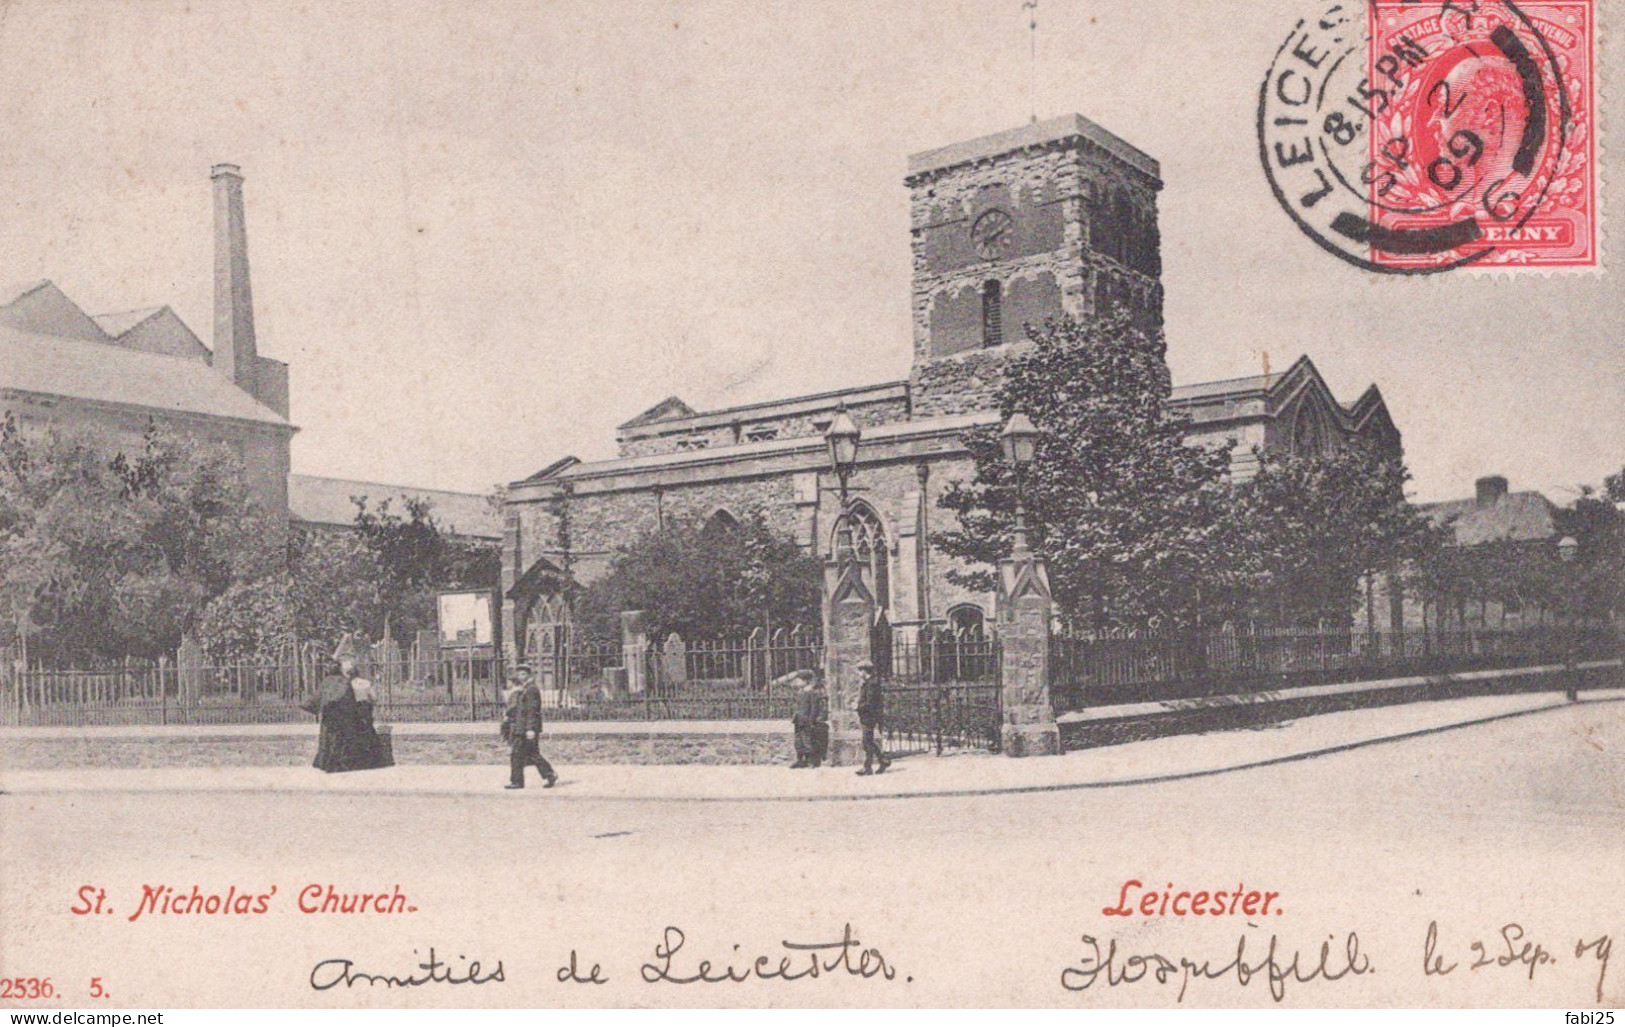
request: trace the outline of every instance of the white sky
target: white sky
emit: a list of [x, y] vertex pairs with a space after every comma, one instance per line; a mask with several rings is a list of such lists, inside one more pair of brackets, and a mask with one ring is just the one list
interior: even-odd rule
[[[588, 459], [613, 453], [613, 426], [673, 392], [704, 408], [905, 377], [910, 359], [906, 154], [1014, 126], [1030, 115], [1027, 25], [1018, 0], [684, 3], [26, 2], [0, 8], [0, 198], [0, 279], [51, 278], [93, 313], [169, 302], [206, 341], [212, 325], [210, 163], [231, 160], [244, 168], [261, 353], [292, 363], [296, 471], [482, 491], [573, 453]], [[1265, 350], [1277, 369], [1307, 351], [1345, 401], [1376, 380], [1400, 428], [1422, 500], [1470, 494], [1474, 475], [1498, 472], [1562, 501], [1576, 482], [1597, 482], [1625, 459], [1625, 289], [1616, 275], [1512, 280], [1457, 275], [1423, 280], [1364, 275], [1312, 246], [1274, 204], [1258, 164], [1253, 125], [1258, 84], [1278, 44], [1312, 5], [1300, 0], [1041, 0], [1037, 111], [1042, 116], [1079, 111], [1163, 161], [1161, 203], [1171, 367], [1178, 382], [1256, 373]], [[1625, 66], [1610, 59], [1602, 92], [1625, 95]], [[1618, 158], [1607, 179], [1625, 184]]]

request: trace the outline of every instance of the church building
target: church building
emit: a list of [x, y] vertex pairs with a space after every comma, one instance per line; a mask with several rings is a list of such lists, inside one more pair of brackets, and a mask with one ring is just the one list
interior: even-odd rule
[[[617, 458], [593, 462], [562, 458], [508, 488], [503, 540], [504, 638], [511, 656], [533, 651], [548, 626], [570, 616], [555, 583], [566, 574], [582, 585], [605, 572], [618, 547], [675, 518], [703, 518], [725, 524], [758, 514], [809, 551], [828, 557], [837, 537], [852, 539], [884, 618], [904, 638], [930, 623], [976, 630], [993, 617], [993, 597], [949, 582], [950, 560], [932, 547], [932, 534], [951, 526], [952, 514], [938, 505], [951, 480], [971, 478], [974, 468], [959, 439], [966, 429], [1000, 422], [993, 398], [1008, 359], [1030, 345], [1021, 326], [1066, 315], [1083, 320], [1116, 305], [1151, 323], [1161, 322], [1162, 292], [1157, 197], [1163, 185], [1157, 161], [1081, 116], [1072, 114], [915, 155], [908, 162], [913, 272], [913, 365], [908, 379], [719, 410], [697, 411], [674, 395], [619, 426]], [[1361, 437], [1398, 454], [1401, 439], [1374, 385], [1351, 404], [1338, 403], [1306, 356], [1282, 372], [1175, 387], [1172, 402], [1192, 418], [1191, 443], [1234, 441], [1232, 473], [1242, 478], [1253, 471], [1253, 451], [1315, 451]], [[822, 435], [842, 406], [862, 430], [849, 525], [837, 525], [841, 508]]]

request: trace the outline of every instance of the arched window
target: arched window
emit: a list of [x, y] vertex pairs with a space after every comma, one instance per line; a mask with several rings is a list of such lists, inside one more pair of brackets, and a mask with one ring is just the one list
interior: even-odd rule
[[722, 535], [736, 530], [739, 526], [739, 521], [732, 513], [725, 509], [716, 509], [706, 521], [702, 530], [707, 535]]
[[982, 290], [982, 311], [983, 343], [984, 347], [993, 347], [1001, 345], [1003, 341], [1002, 324], [1002, 284], [996, 280], [990, 280], [984, 283]]
[[1327, 451], [1329, 441], [1322, 415], [1307, 395], [1300, 404], [1294, 419], [1291, 435], [1290, 448], [1293, 455], [1310, 456], [1322, 453]]
[[956, 638], [978, 641], [985, 639], [985, 614], [981, 608], [972, 604], [962, 604], [949, 609], [947, 615], [950, 628]]
[[851, 557], [866, 569], [866, 582], [874, 596], [878, 614], [889, 608], [889, 559], [884, 529], [879, 517], [869, 505], [861, 500], [853, 503], [848, 514], [841, 516], [836, 523], [833, 541], [833, 550], [837, 562]]

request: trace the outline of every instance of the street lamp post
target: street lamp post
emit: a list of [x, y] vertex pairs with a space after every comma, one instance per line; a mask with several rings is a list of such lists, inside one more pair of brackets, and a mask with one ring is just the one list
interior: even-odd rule
[[1003, 753], [1016, 757], [1060, 754], [1060, 739], [1050, 694], [1050, 642], [1052, 603], [1045, 561], [1030, 549], [1024, 491], [1025, 478], [1035, 458], [1039, 432], [1024, 412], [1012, 414], [999, 435], [1001, 450], [1015, 477], [1015, 522], [1010, 556], [999, 564], [998, 614], [1000, 641], [1000, 740]]
[[[1565, 698], [1571, 702], [1577, 701], [1577, 657], [1578, 633], [1573, 623], [1574, 617], [1575, 599], [1572, 580], [1564, 580], [1566, 599], [1565, 606], [1569, 623], [1563, 627], [1565, 634]], [[1565, 536], [1558, 544], [1558, 552], [1563, 565], [1565, 579], [1571, 579], [1574, 575], [1571, 569], [1577, 558], [1579, 549], [1579, 542], [1573, 536]]]
[[841, 513], [844, 517], [849, 511], [849, 480], [856, 467], [858, 449], [861, 438], [861, 431], [842, 405], [824, 435], [829, 454], [831, 467], [838, 480]]
[[877, 599], [866, 585], [850, 538], [844, 544], [841, 535], [851, 531], [850, 480], [856, 467], [861, 430], [842, 406], [824, 434], [831, 468], [837, 480], [840, 509], [833, 538], [834, 550], [825, 564], [822, 606], [825, 637], [825, 675], [829, 687], [830, 737], [828, 757], [831, 766], [847, 766], [863, 756], [855, 704], [860, 687], [859, 672], [864, 663], [872, 660], [872, 637]]
[[1024, 502], [1024, 473], [1035, 457], [1039, 433], [1032, 421], [1023, 413], [1018, 412], [1011, 416], [1000, 434], [1001, 449], [1015, 476], [1016, 508], [1012, 555], [1018, 559], [1030, 554], [1027, 533], [1026, 512]]

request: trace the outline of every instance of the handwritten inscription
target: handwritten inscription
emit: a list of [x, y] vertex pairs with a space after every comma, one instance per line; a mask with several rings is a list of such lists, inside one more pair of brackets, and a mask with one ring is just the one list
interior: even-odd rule
[[[1492, 972], [1511, 969], [1524, 974], [1529, 981], [1534, 982], [1538, 968], [1557, 963], [1555, 951], [1539, 941], [1532, 940], [1524, 927], [1517, 923], [1507, 923], [1500, 928], [1493, 941], [1472, 940], [1462, 958], [1451, 960], [1441, 953], [1438, 922], [1431, 921], [1426, 931], [1423, 950], [1423, 972], [1425, 976], [1448, 976], [1463, 968], [1469, 974], [1485, 970]], [[1601, 1003], [1612, 947], [1611, 935], [1602, 935], [1589, 940], [1582, 938], [1574, 943], [1573, 958], [1593, 963], [1596, 969], [1595, 998]]]
[[836, 941], [808, 943], [781, 941], [783, 953], [753, 957], [740, 953], [740, 945], [732, 945], [732, 955], [723, 960], [701, 959], [691, 963], [679, 956], [687, 943], [685, 931], [669, 925], [654, 950], [654, 960], [641, 966], [641, 978], [648, 983], [696, 984], [737, 983], [755, 979], [793, 981], [829, 974], [842, 974], [867, 979], [878, 977], [888, 981], [894, 980], [897, 971], [877, 948], [864, 948], [849, 923], [844, 926], [842, 938]]
[[347, 958], [331, 958], [320, 961], [312, 969], [309, 980], [312, 990], [323, 991], [343, 985], [348, 989], [360, 984], [390, 988], [409, 988], [430, 985], [477, 985], [505, 981], [503, 961], [499, 959], [493, 970], [485, 971], [479, 960], [467, 961], [460, 955], [457, 962], [464, 964], [460, 969], [441, 961], [436, 955], [436, 949], [429, 947], [428, 958], [403, 975], [356, 970], [354, 960]]
[[1142, 916], [1229, 916], [1282, 915], [1284, 911], [1279, 904], [1271, 906], [1279, 897], [1279, 892], [1251, 890], [1239, 882], [1235, 889], [1179, 890], [1170, 882], [1165, 890], [1147, 889], [1140, 880], [1131, 879], [1123, 882], [1116, 906], [1105, 906], [1102, 911], [1105, 916], [1131, 917], [1137, 913]]
[[1182, 1002], [1192, 980], [1230, 980], [1244, 989], [1257, 981], [1266, 985], [1272, 999], [1278, 1003], [1284, 999], [1288, 985], [1338, 981], [1375, 972], [1370, 958], [1361, 952], [1358, 934], [1350, 931], [1339, 945], [1334, 935], [1320, 944], [1318, 955], [1306, 957], [1297, 950], [1288, 950], [1276, 935], [1271, 934], [1262, 955], [1249, 955], [1248, 936], [1239, 937], [1232, 956], [1216, 958], [1158, 953], [1123, 953], [1115, 939], [1107, 939], [1103, 955], [1101, 941], [1090, 935], [1083, 935], [1084, 956], [1061, 972], [1061, 985], [1068, 991], [1083, 992], [1100, 983], [1113, 988], [1150, 981], [1161, 987], [1178, 983], [1177, 1001]]

